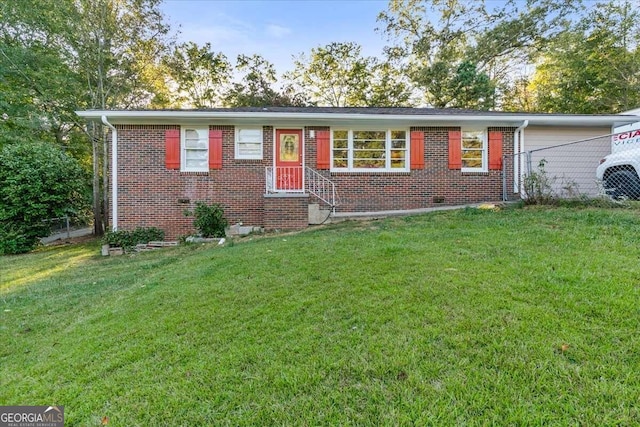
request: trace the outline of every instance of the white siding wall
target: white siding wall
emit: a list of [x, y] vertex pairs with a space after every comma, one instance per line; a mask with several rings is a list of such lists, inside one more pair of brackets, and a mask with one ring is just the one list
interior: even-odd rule
[[[552, 127], [532, 126], [525, 129], [524, 146], [524, 151], [533, 151], [531, 155], [531, 165], [535, 171], [541, 159], [546, 160], [545, 169], [547, 175], [552, 181], [552, 187], [558, 193], [568, 196], [575, 196], [579, 194], [594, 196], [598, 194], [599, 188], [595, 178], [595, 171], [601, 159], [611, 152], [611, 141], [609, 135], [612, 129], [608, 127]], [[577, 141], [585, 141], [580, 143], [563, 146], [562, 145]], [[537, 151], [536, 150], [548, 147], [556, 147]], [[524, 173], [527, 168], [523, 168]]]

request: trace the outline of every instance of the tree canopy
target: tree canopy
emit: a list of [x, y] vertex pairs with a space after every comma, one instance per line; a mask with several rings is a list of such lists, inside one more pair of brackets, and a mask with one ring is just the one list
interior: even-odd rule
[[331, 42], [294, 55], [293, 69], [279, 75], [272, 62], [254, 52], [240, 54], [233, 65], [216, 45], [189, 41], [176, 45], [176, 33], [165, 20], [160, 7], [162, 0], [24, 0], [0, 2], [0, 147], [37, 141], [57, 145], [76, 158], [86, 171], [91, 169], [96, 232], [106, 229], [107, 186], [107, 133], [100, 123], [83, 123], [73, 112], [78, 109], [170, 108], [205, 108], [223, 106], [422, 106], [564, 113], [616, 113], [640, 106], [640, 14], [637, 0], [502, 0], [391, 0], [378, 17], [379, 29], [389, 42], [379, 57], [363, 55], [362, 46], [354, 41]]

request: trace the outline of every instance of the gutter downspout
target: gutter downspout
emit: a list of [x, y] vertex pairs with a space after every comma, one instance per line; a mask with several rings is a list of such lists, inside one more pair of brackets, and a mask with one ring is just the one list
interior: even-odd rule
[[521, 154], [524, 150], [524, 129], [529, 125], [529, 120], [524, 120], [522, 124], [514, 131], [514, 157], [514, 167], [514, 171], [513, 192], [516, 193], [520, 192], [520, 184], [521, 176], [520, 178], [521, 163], [523, 160]]
[[112, 190], [112, 207], [111, 211], [112, 215], [112, 230], [117, 232], [118, 224], [118, 188], [117, 165], [117, 135], [118, 137], [117, 129], [113, 125], [109, 123], [106, 116], [102, 115], [101, 117], [102, 123], [112, 130], [112, 161], [111, 170], [112, 178], [111, 176]]

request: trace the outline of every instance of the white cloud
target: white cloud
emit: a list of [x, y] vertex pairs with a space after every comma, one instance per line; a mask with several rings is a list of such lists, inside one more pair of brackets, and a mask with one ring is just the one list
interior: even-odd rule
[[266, 34], [274, 38], [282, 38], [292, 33], [292, 30], [289, 28], [274, 24], [269, 24], [266, 28]]

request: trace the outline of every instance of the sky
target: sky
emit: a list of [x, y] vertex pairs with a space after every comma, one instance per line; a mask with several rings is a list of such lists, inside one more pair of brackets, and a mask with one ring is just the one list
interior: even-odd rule
[[363, 56], [381, 56], [385, 41], [384, 35], [374, 29], [379, 26], [376, 20], [378, 14], [389, 6], [387, 0], [175, 0], [164, 0], [161, 7], [166, 18], [174, 31], [179, 29], [178, 42], [194, 41], [200, 45], [210, 41], [213, 52], [223, 52], [233, 64], [238, 54], [252, 55], [256, 52], [274, 64], [279, 75], [293, 68], [292, 56], [304, 53], [309, 54], [312, 48], [326, 45], [332, 42], [355, 42], [361, 45]]

